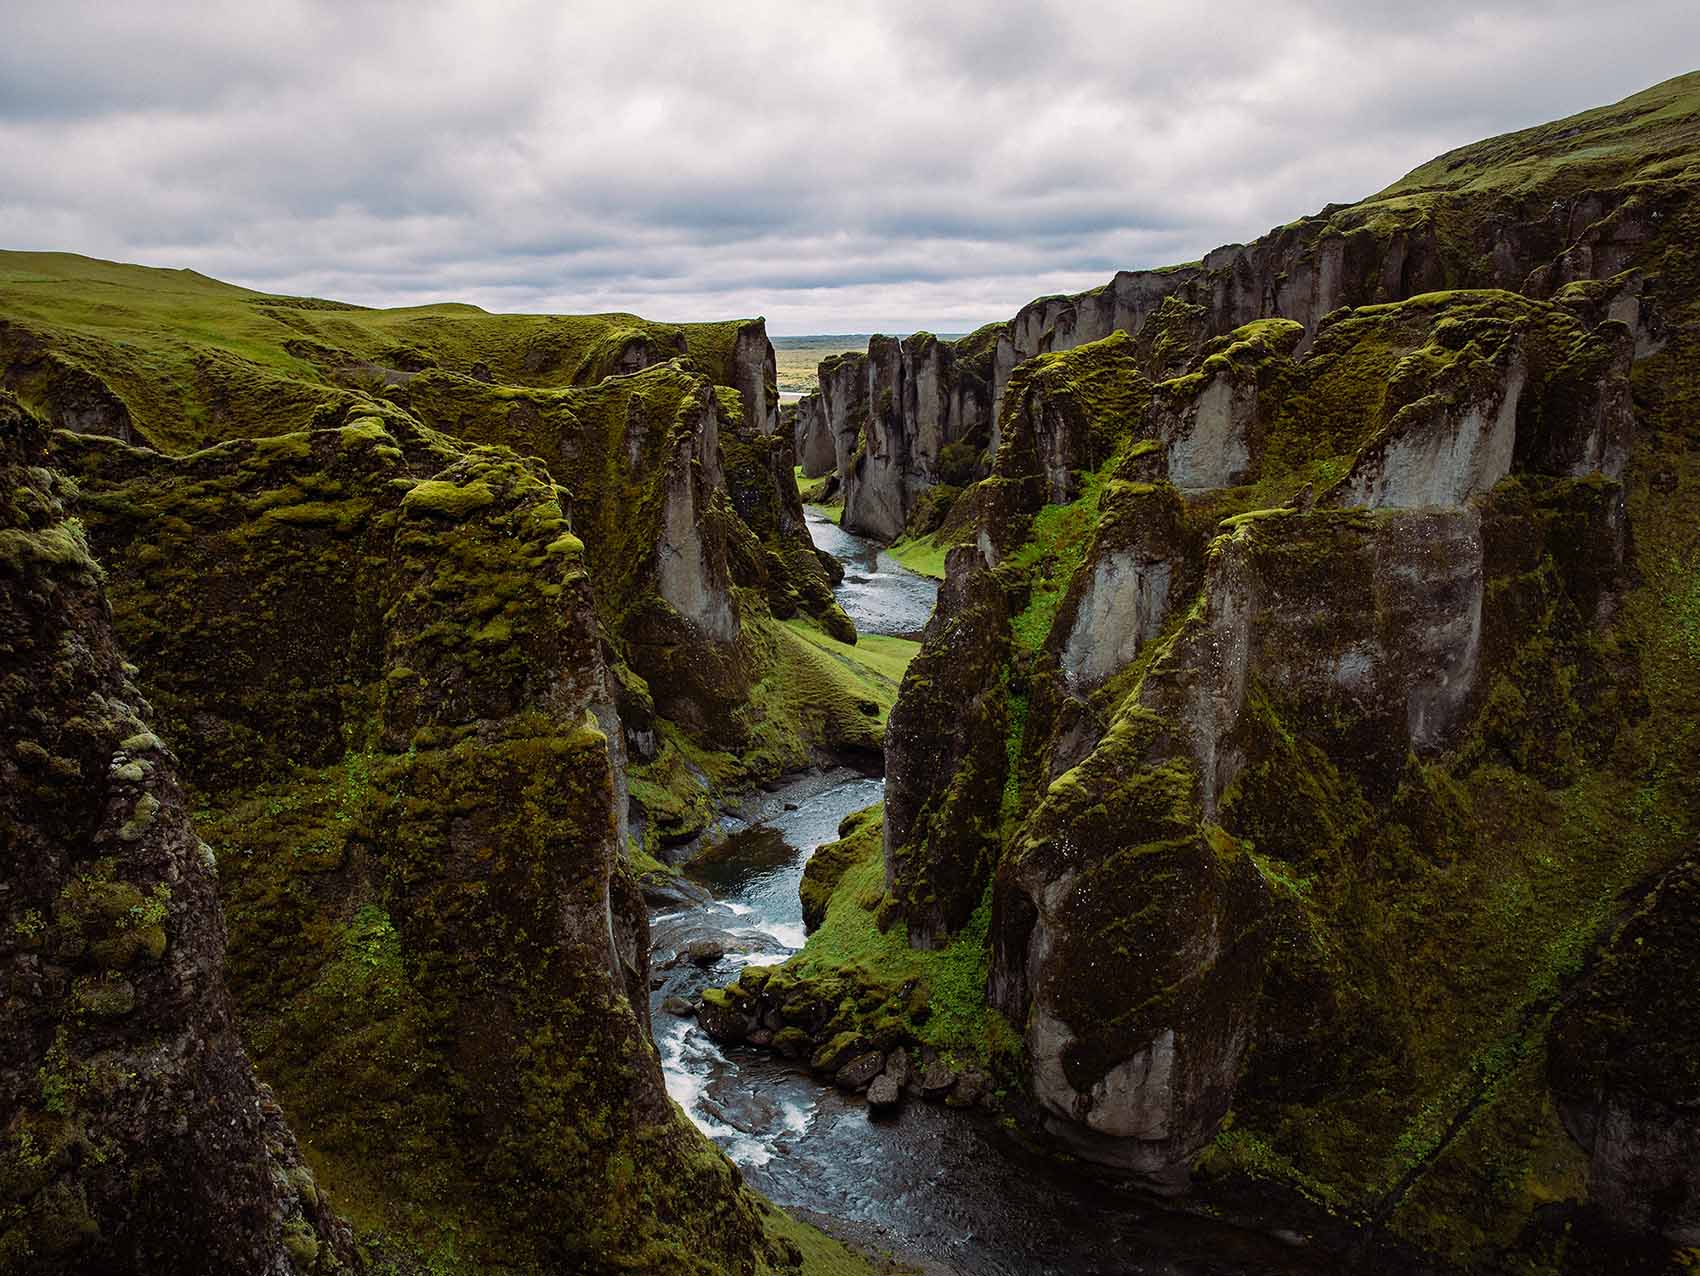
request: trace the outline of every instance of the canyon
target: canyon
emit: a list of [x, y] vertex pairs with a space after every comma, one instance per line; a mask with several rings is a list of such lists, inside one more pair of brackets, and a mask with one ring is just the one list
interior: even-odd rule
[[[1700, 758], [1700, 211], [1700, 76], [1688, 75], [1611, 106], [1445, 154], [1381, 192], [1167, 270], [1131, 272], [956, 339], [880, 337], [820, 365], [819, 389], [783, 413], [764, 322], [665, 325], [629, 316], [498, 316], [461, 304], [381, 311], [62, 254], [0, 252], [0, 804], [5, 1042], [0, 1071], [0, 1272], [858, 1272], [881, 1247], [966, 1270], [1069, 1270], [1065, 1240], [1023, 1241], [996, 1220], [1015, 1164], [1059, 1216], [1123, 1227], [1150, 1270], [1660, 1271], [1700, 1248], [1695, 824]], [[936, 1244], [916, 1220], [931, 1138], [991, 1236], [979, 1251]], [[915, 1182], [863, 1212], [841, 1166], [889, 1154]]]

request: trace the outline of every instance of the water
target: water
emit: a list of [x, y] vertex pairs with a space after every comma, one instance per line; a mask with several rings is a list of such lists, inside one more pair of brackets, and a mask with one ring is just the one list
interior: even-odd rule
[[[728, 839], [686, 870], [717, 897], [703, 908], [659, 913], [651, 922], [658, 987], [651, 992], [654, 1029], [669, 1092], [698, 1127], [728, 1152], [753, 1186], [784, 1207], [824, 1217], [854, 1237], [932, 1264], [931, 1271], [1014, 1276], [1082, 1276], [1143, 1273], [1191, 1276], [1332, 1271], [1322, 1256], [1262, 1234], [1163, 1211], [1120, 1187], [1077, 1173], [1025, 1149], [984, 1115], [909, 1101], [897, 1121], [871, 1121], [862, 1099], [819, 1084], [801, 1067], [751, 1048], [721, 1048], [690, 1019], [663, 1011], [663, 1000], [729, 981], [743, 965], [781, 961], [804, 940], [797, 886], [813, 848], [834, 837], [842, 816], [880, 799], [883, 780], [849, 776], [763, 824]], [[706, 937], [726, 946], [726, 955], [707, 969], [673, 958], [692, 940]], [[777, 805], [793, 793], [784, 787], [773, 796]], [[797, 790], [819, 788], [808, 778]]]
[[[1335, 1271], [1322, 1254], [1255, 1232], [1164, 1211], [1131, 1193], [1026, 1150], [984, 1114], [907, 1101], [898, 1120], [872, 1121], [861, 1098], [816, 1083], [803, 1068], [753, 1048], [720, 1048], [689, 1017], [669, 1014], [663, 1003], [731, 980], [744, 965], [780, 962], [804, 943], [798, 886], [809, 854], [834, 837], [842, 817], [882, 799], [885, 782], [848, 772], [800, 777], [762, 800], [754, 823], [690, 863], [687, 873], [713, 893], [713, 902], [652, 915], [653, 1021], [668, 1091], [695, 1124], [739, 1164], [751, 1185], [785, 1208], [813, 1217], [837, 1233], [926, 1266], [927, 1273], [969, 1276], [1214, 1276]], [[844, 559], [848, 571], [838, 597], [863, 632], [907, 634], [923, 628], [936, 596], [936, 585], [905, 570], [872, 544], [809, 512], [816, 543]], [[710, 943], [723, 954], [703, 967], [682, 956], [693, 941]]]
[[935, 606], [939, 582], [904, 568], [876, 542], [843, 530], [828, 519], [818, 506], [804, 506], [807, 526], [816, 546], [843, 562], [846, 575], [835, 591], [836, 596], [860, 633], [918, 638]]

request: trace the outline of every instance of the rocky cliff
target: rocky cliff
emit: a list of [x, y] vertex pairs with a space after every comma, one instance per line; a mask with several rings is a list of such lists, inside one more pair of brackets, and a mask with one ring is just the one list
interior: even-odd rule
[[46, 430], [0, 392], [0, 643], [7, 673], [0, 683], [0, 913], [0, 961], [5, 983], [0, 1035], [0, 1269], [16, 1273], [154, 1272], [303, 1274], [344, 1270], [354, 1257], [349, 1231], [320, 1191], [270, 1090], [257, 1080], [240, 1038], [226, 977], [225, 930], [214, 855], [194, 831], [181, 768], [120, 650], [105, 595], [103, 574], [67, 505], [76, 503], [76, 485], [46, 466]]
[[[642, 848], [659, 855], [693, 844], [714, 822], [723, 795], [823, 755], [878, 750], [880, 729], [857, 712], [799, 714], [794, 705], [762, 702], [778, 671], [821, 661], [819, 652], [777, 623], [801, 618], [845, 643], [855, 638], [806, 531], [794, 481], [790, 433], [779, 433], [774, 357], [761, 320], [669, 326], [629, 316], [507, 316], [451, 305], [390, 312], [251, 292], [193, 274], [114, 265], [60, 254], [0, 253], [0, 377], [53, 425], [178, 453], [241, 437], [264, 438], [376, 416], [461, 439], [518, 449], [546, 464], [587, 544], [596, 603], [635, 767], [633, 830]], [[704, 751], [715, 765], [685, 759], [686, 748]]]
[[[236, 1142], [201, 1155], [196, 1126], [111, 1101], [112, 1135], [56, 1090], [23, 1138], [6, 1243], [16, 1255], [152, 1241], [151, 1222], [118, 1192], [176, 1149], [231, 1180], [224, 1198], [192, 1173], [156, 1193], [185, 1238], [247, 1210], [207, 1252], [210, 1270], [335, 1270], [338, 1263], [438, 1270], [750, 1272], [795, 1264], [795, 1247], [768, 1239], [767, 1208], [667, 1099], [648, 1030], [648, 923], [633, 864], [702, 830], [722, 793], [836, 750], [878, 751], [882, 720], [827, 649], [855, 638], [802, 524], [788, 436], [778, 435], [771, 355], [760, 322], [668, 328], [629, 318], [498, 317], [455, 306], [399, 314], [246, 293], [196, 276], [8, 253], [0, 341], [8, 381], [63, 427], [32, 453], [17, 549], [86, 584], [108, 650], [138, 662], [91, 694], [111, 700], [109, 833], [77, 845], [112, 908], [36, 867], [17, 921], [30, 1034], [14, 1071], [19, 1094], [59, 1067], [72, 1088], [184, 1016], [232, 1103], [258, 1113]], [[7, 684], [21, 705], [45, 696], [72, 646], [58, 639]], [[168, 1100], [218, 1087], [149, 1059]], [[77, 1172], [86, 1127], [118, 1177]], [[71, 409], [95, 401], [123, 405], [123, 429]], [[181, 753], [148, 755], [137, 716]], [[125, 848], [156, 813], [167, 842]], [[78, 309], [85, 286], [104, 298], [94, 319]], [[274, 1102], [248, 1072], [236, 1023]], [[42, 764], [74, 763], [46, 736]], [[81, 523], [64, 522], [54, 501], [72, 499]], [[53, 1207], [35, 1233], [34, 1195]]]
[[900, 340], [875, 336], [866, 355], [846, 354], [826, 361], [819, 369], [820, 389], [799, 402], [796, 420], [796, 448], [809, 478], [836, 471], [845, 492], [844, 528], [879, 539], [893, 540], [902, 534], [923, 492], [932, 487], [961, 485], [981, 473], [992, 400], [990, 334], [982, 331], [958, 343], [944, 343], [924, 332]]
[[399, 414], [361, 417], [337, 428], [231, 442], [177, 459], [96, 436], [59, 435], [56, 462], [78, 474], [92, 541], [109, 567], [116, 625], [152, 678], [162, 726], [188, 741], [183, 760], [202, 800], [198, 823], [220, 865], [231, 924], [230, 974], [257, 1064], [313, 1147], [321, 1182], [363, 1230], [468, 1264], [601, 1270], [638, 1260], [652, 1270], [752, 1270], [763, 1229], [732, 1168], [681, 1120], [665, 1094], [647, 1035], [647, 928], [641, 898], [625, 865], [619, 686], [604, 657], [583, 540], [571, 530], [560, 492], [542, 466], [507, 451], [457, 445]]
[[[1125, 271], [1088, 293], [1036, 299], [1010, 320], [938, 349], [930, 382], [894, 367], [881, 337], [863, 358], [848, 355], [822, 366], [820, 397], [807, 421], [799, 411], [798, 452], [819, 456], [830, 439], [845, 492], [847, 527], [887, 540], [902, 536], [919, 492], [940, 483], [935, 435], [946, 421], [950, 442], [966, 441], [982, 467], [997, 450], [1005, 396], [1017, 367], [1037, 355], [1068, 350], [1123, 331], [1134, 338], [1143, 373], [1155, 381], [1181, 373], [1204, 344], [1258, 319], [1285, 318], [1301, 325], [1301, 352], [1323, 317], [1337, 309], [1393, 302], [1448, 288], [1500, 288], [1544, 297], [1577, 280], [1608, 280], [1641, 261], [1673, 209], [1670, 154], [1634, 141], [1635, 130], [1650, 127], [1681, 148], [1683, 126], [1670, 116], [1670, 103], [1689, 90], [1675, 81], [1611, 107], [1495, 140], [1492, 154], [1478, 147], [1440, 157], [1369, 199], [1300, 219], [1249, 244], [1219, 247], [1199, 262], [1159, 270]], [[1631, 328], [1643, 354], [1660, 342], [1655, 318], [1643, 312], [1637, 283], [1612, 296], [1613, 316]], [[1593, 154], [1572, 144], [1578, 127], [1600, 141]], [[1494, 168], [1490, 182], [1477, 182], [1485, 164]]]
[[[988, 473], [960, 495], [936, 536], [951, 551], [940, 606], [890, 719], [883, 897], [863, 904], [920, 950], [955, 952], [985, 930], [987, 1013], [1020, 1033], [1024, 1050], [1001, 1056], [1054, 1137], [1082, 1157], [1133, 1172], [1157, 1189], [1274, 1182], [1452, 1262], [1513, 1254], [1551, 1265], [1556, 1217], [1692, 1243], [1693, 1151], [1674, 1151], [1697, 1093], [1687, 1069], [1607, 1065], [1632, 1040], [1663, 1060], [1683, 1049], [1649, 987], [1684, 967], [1682, 858], [1695, 836], [1695, 564], [1700, 561], [1693, 369], [1699, 366], [1700, 77], [1686, 77], [1596, 112], [1446, 155], [1381, 194], [1171, 271], [1125, 274], [1093, 294], [1036, 301], [998, 333], [990, 388], [997, 427], [964, 427], [996, 448]], [[871, 362], [823, 369], [821, 415], [832, 430], [858, 402], [861, 460], [844, 468], [847, 514], [894, 498], [855, 491], [920, 425], [900, 416], [873, 423]], [[1624, 923], [1640, 893], [1669, 872], [1643, 912]]]

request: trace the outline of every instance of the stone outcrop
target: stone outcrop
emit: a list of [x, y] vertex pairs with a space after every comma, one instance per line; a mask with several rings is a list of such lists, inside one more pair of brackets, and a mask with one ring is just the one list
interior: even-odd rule
[[[1004, 596], [976, 550], [965, 548], [952, 552], [937, 607], [925, 633], [922, 651], [911, 664], [886, 734], [887, 775], [905, 777], [908, 782], [891, 786], [883, 820], [887, 889], [900, 906], [914, 947], [932, 947], [963, 925], [978, 902], [996, 854], [1001, 803], [1006, 780], [1007, 697], [1003, 671], [1008, 659], [1008, 613]], [[918, 775], [949, 776], [949, 783], [930, 786], [914, 781]]]
[[990, 384], [986, 378], [987, 352], [963, 343], [944, 343], [924, 332], [903, 339], [875, 336], [866, 355], [839, 355], [820, 365], [820, 390], [799, 403], [797, 433], [806, 474], [823, 473], [828, 444], [845, 493], [844, 528], [879, 539], [892, 540], [902, 533], [922, 491], [939, 484], [960, 484], [982, 473], [981, 456], [989, 438]]
[[[904, 751], [896, 726], [942, 716], [929, 679], [904, 686], [888, 743], [888, 905], [919, 947], [949, 942], [968, 912], [940, 913], [938, 899], [975, 901], [989, 875], [994, 895], [988, 1000], [1025, 1038], [1026, 1080], [1052, 1136], [1082, 1157], [1134, 1173], [1157, 1190], [1181, 1190], [1228, 1115], [1317, 1111], [1292, 1094], [1352, 1091], [1335, 1038], [1343, 1015], [1374, 1021], [1353, 981], [1368, 914], [1314, 904], [1309, 882], [1334, 880], [1346, 856], [1373, 879], [1415, 852], [1468, 878], [1497, 774], [1482, 762], [1505, 749], [1545, 785], [1601, 761], [1621, 723], [1582, 724], [1588, 705], [1635, 705], [1640, 673], [1604, 655], [1630, 574], [1625, 480], [1639, 441], [1629, 388], [1646, 298], [1633, 327], [1612, 317], [1626, 309], [1574, 291], [1559, 303], [1500, 292], [1456, 290], [1295, 321], [1260, 318], [1215, 336], [1177, 303], [1168, 318], [1194, 335], [1183, 357], [1124, 331], [1024, 361], [1007, 378], [993, 472], [964, 495], [951, 574], [981, 581], [978, 594], [947, 586], [915, 670], [936, 662], [959, 678], [942, 698], [960, 706], [988, 687], [1006, 697], [1005, 741]], [[967, 822], [917, 820], [976, 784], [989, 760], [1002, 813], [971, 857], [951, 854]], [[1347, 1185], [1394, 1153], [1374, 1150], [1334, 1170]], [[1461, 937], [1489, 919], [1459, 903]], [[1401, 1084], [1417, 1095], [1440, 1082], [1413, 1071]], [[1549, 659], [1565, 661], [1574, 690], [1559, 691]], [[1521, 988], [1494, 991], [1513, 1007]]]
[[[394, 1235], [429, 1247], [451, 1232], [466, 1251], [525, 1265], [601, 1270], [621, 1260], [656, 1270], [748, 1269], [762, 1244], [761, 1222], [731, 1166], [683, 1124], [666, 1096], [647, 1036], [647, 928], [641, 895], [626, 868], [619, 687], [605, 660], [586, 547], [543, 465], [503, 450], [458, 445], [398, 414], [273, 439], [237, 441], [181, 459], [60, 434], [57, 459], [78, 473], [94, 542], [110, 568], [117, 626], [147, 670], [163, 726], [194, 739], [184, 761], [207, 803], [202, 830], [221, 860], [232, 926], [230, 971], [261, 1072], [317, 1150], [329, 1190], [360, 1193]], [[657, 455], [650, 549], [628, 565], [670, 609], [660, 563], [668, 545], [679, 480], [702, 471], [682, 431]], [[650, 1206], [621, 1186], [633, 1174], [668, 1201]]]
[[14, 1273], [152, 1272], [288, 1274], [340, 1270], [354, 1258], [350, 1234], [308, 1169], [269, 1089], [258, 1082], [238, 1034], [225, 974], [225, 932], [213, 855], [192, 829], [180, 767], [123, 658], [102, 587], [103, 575], [68, 507], [75, 487], [46, 466], [46, 431], [0, 393], [0, 641], [8, 670], [0, 691], [0, 913], [5, 921], [0, 956], [6, 991], [0, 1009], [0, 1267]]
[[837, 453], [833, 435], [829, 429], [824, 399], [818, 390], [802, 397], [797, 403], [793, 418], [794, 451], [805, 478], [815, 479], [834, 473], [837, 466]]
[[49, 425], [75, 432], [109, 435], [130, 443], [136, 437], [128, 407], [101, 379], [58, 352], [26, 328], [0, 320], [0, 387], [25, 395], [36, 404]]
[[[1657, 169], [1650, 148], [1625, 148], [1614, 158], [1600, 160], [1592, 185], [1469, 190], [1463, 162], [1448, 170], [1439, 160], [1364, 202], [1326, 208], [1246, 244], [1223, 245], [1197, 262], [1160, 270], [1120, 271], [1105, 285], [1079, 294], [1037, 298], [1005, 323], [990, 326], [945, 349], [940, 361], [975, 368], [974, 393], [950, 399], [952, 436], [997, 449], [1012, 377], [1023, 364], [1039, 355], [1070, 350], [1121, 332], [1133, 337], [1144, 371], [1154, 382], [1177, 374], [1210, 341], [1256, 321], [1278, 318], [1298, 323], [1301, 352], [1315, 338], [1324, 317], [1341, 308], [1390, 303], [1452, 288], [1506, 289], [1545, 299], [1570, 286], [1614, 285], [1600, 312], [1630, 328], [1639, 355], [1660, 347], [1659, 321], [1642, 301], [1638, 280], [1617, 278], [1646, 259], [1646, 249], [1684, 197], [1677, 183], [1637, 185], [1641, 171]], [[860, 414], [892, 388], [891, 413], [879, 428], [883, 440], [920, 438], [941, 409], [929, 396], [902, 398], [882, 367], [878, 338], [863, 361], [847, 356], [868, 389], [857, 396], [827, 395], [822, 371], [824, 424], [816, 433], [841, 440], [838, 471], [845, 484], [846, 508], [866, 511], [845, 525], [886, 540], [903, 532], [894, 512], [912, 509], [915, 492], [939, 481], [918, 449], [883, 444], [880, 464], [851, 467]], [[1233, 468], [1236, 454], [1218, 454], [1211, 431], [1236, 406], [1231, 386], [1213, 381], [1198, 402], [1197, 461], [1183, 455], [1176, 485], [1191, 486], [1190, 464]], [[1514, 136], [1521, 153], [1579, 173], [1589, 167], [1565, 130], [1555, 123]], [[1619, 117], [1591, 125], [1613, 135], [1672, 96], [1669, 85], [1619, 105]], [[1198, 472], [1201, 488], [1221, 475]]]

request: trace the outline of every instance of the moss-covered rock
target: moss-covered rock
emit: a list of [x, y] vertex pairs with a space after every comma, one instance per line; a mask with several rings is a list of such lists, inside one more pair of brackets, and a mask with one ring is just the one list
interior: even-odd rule
[[[1035, 301], [993, 343], [1001, 441], [993, 471], [956, 500], [940, 539], [975, 547], [1011, 614], [1003, 729], [1010, 780], [974, 812], [999, 818], [981, 862], [995, 865], [986, 996], [1024, 1036], [1027, 1083], [1071, 1149], [1174, 1186], [1195, 1163], [1211, 1185], [1272, 1179], [1339, 1213], [1358, 1214], [1451, 1262], [1553, 1263], [1547, 1219], [1574, 1218], [1590, 1171], [1560, 1115], [1586, 1140], [1589, 1114], [1630, 1111], [1635, 1084], [1597, 1072], [1599, 1060], [1681, 1037], [1623, 1009], [1644, 1002], [1621, 940], [1577, 1011], [1552, 1017], [1591, 948], [1614, 933], [1623, 900], [1665, 874], [1692, 835], [1698, 685], [1692, 673], [1694, 344], [1700, 323], [1689, 161], [1700, 135], [1693, 76], [1524, 140], [1546, 157], [1523, 165], [1504, 141], [1451, 156], [1462, 172], [1306, 220], [1173, 271], [1124, 276], [1094, 293]], [[1669, 1116], [1686, 1072], [1672, 1064], [1655, 1104], [1625, 1124], [1594, 1167], [1596, 1201], [1631, 1226], [1684, 1240], [1686, 1180], [1654, 1137], [1686, 1128]], [[890, 913], [931, 907], [893, 853]], [[949, 594], [933, 624], [942, 634], [979, 605]], [[948, 765], [918, 791], [937, 797], [956, 779]], [[915, 670], [952, 652], [929, 638]], [[1662, 941], [1647, 969], [1680, 958]]]
[[828, 904], [846, 872], [859, 863], [865, 862], [882, 843], [883, 825], [883, 805], [876, 805], [848, 815], [838, 826], [839, 839], [817, 847], [805, 865], [800, 891], [804, 923], [808, 930], [817, 930], [825, 919]]
[[1614, 1224], [1630, 1232], [1656, 1231], [1682, 1246], [1700, 1246], [1700, 1171], [1692, 1152], [1700, 1142], [1700, 1013], [1700, 865], [1690, 860], [1667, 873], [1614, 937], [1554, 1024], [1547, 1068], [1568, 1129], [1589, 1154], [1588, 1197]]
[[148, 728], [152, 716], [126, 669], [104, 593], [104, 575], [70, 509], [76, 485], [47, 465], [46, 431], [7, 394], [0, 394], [0, 642], [8, 672], [0, 682], [0, 851], [4, 856], [0, 961], [7, 990], [0, 1013], [0, 1268], [15, 1273], [288, 1271], [292, 1256], [309, 1248], [325, 1270], [343, 1270], [355, 1257], [348, 1230], [326, 1199], [303, 1200], [285, 1186], [301, 1165], [296, 1139], [255, 1074], [237, 1034], [225, 976], [224, 925], [213, 868], [193, 830], [177, 760]]
[[[360, 425], [222, 446], [180, 460], [60, 437], [63, 457], [78, 464], [96, 537], [114, 564], [115, 615], [157, 674], [155, 696], [172, 727], [199, 735], [189, 763], [205, 794], [204, 830], [223, 869], [233, 926], [230, 967], [261, 1070], [313, 1142], [316, 1178], [374, 1243], [463, 1265], [603, 1269], [630, 1262], [658, 1271], [752, 1270], [763, 1244], [760, 1218], [729, 1165], [680, 1120], [665, 1094], [647, 1035], [647, 939], [642, 899], [627, 869], [617, 693], [590, 589], [589, 546], [569, 529], [558, 488], [541, 465], [506, 450], [462, 446], [398, 417], [381, 429]], [[333, 505], [335, 518], [276, 518], [310, 499]]]
[[887, 780], [884, 828], [888, 888], [916, 947], [941, 946], [967, 922], [981, 899], [994, 862], [1000, 833], [1000, 809], [1007, 773], [1009, 619], [1004, 593], [976, 549], [962, 548], [951, 552], [938, 606], [926, 632], [920, 655], [909, 666], [886, 738]]

